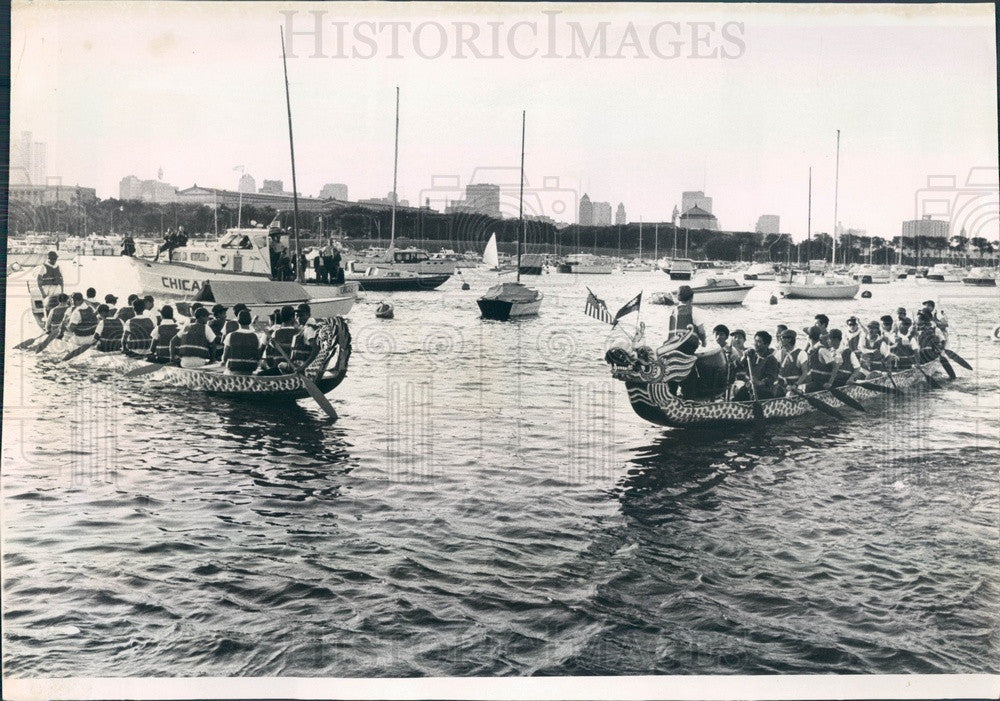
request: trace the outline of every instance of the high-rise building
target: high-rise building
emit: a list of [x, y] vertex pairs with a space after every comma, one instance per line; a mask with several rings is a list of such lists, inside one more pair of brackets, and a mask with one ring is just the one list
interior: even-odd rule
[[950, 226], [949, 221], [933, 220], [930, 215], [924, 215], [922, 219], [906, 221], [902, 222], [902, 236], [908, 238], [912, 238], [916, 236], [929, 237], [948, 238]]
[[47, 173], [46, 166], [46, 143], [33, 141], [32, 132], [22, 132], [20, 139], [10, 144], [10, 178], [9, 182], [18, 184], [45, 185]]
[[593, 208], [589, 195], [585, 194], [580, 198], [578, 223], [582, 226], [589, 226], [593, 224]]
[[606, 202], [594, 202], [592, 205], [592, 223], [596, 226], [607, 226], [611, 225], [612, 219], [612, 207], [610, 203]]
[[756, 226], [756, 232], [764, 234], [780, 234], [780, 219], [779, 215], [764, 214], [759, 217]]
[[120, 181], [119, 194], [119, 199], [124, 200], [141, 200], [142, 186], [142, 182], [136, 175], [130, 175], [125, 177]]
[[259, 191], [262, 194], [272, 194], [279, 195], [284, 194], [283, 184], [283, 180], [270, 180], [264, 179]]
[[705, 212], [711, 214], [712, 212], [712, 197], [706, 197], [703, 191], [686, 191], [682, 193], [682, 199], [681, 214], [685, 213], [694, 207], [698, 207]]
[[324, 185], [320, 192], [319, 198], [324, 199], [334, 199], [344, 201], [348, 201], [348, 187], [346, 184], [338, 183], [329, 183]]
[[249, 174], [243, 174], [239, 181], [238, 188], [238, 192], [249, 193], [257, 193], [256, 180]]
[[623, 225], [627, 223], [626, 212], [623, 203], [619, 203], [616, 211], [615, 220], [615, 225]]
[[477, 184], [470, 184], [466, 186], [466, 202], [475, 212], [498, 218], [501, 216], [500, 209], [500, 186], [492, 184], [481, 183]]

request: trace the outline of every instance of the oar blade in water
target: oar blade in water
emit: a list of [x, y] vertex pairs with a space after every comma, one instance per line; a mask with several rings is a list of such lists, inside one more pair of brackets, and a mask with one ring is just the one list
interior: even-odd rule
[[963, 357], [951, 350], [946, 348], [944, 352], [947, 356], [953, 360], [966, 370], [973, 371], [974, 369]]
[[837, 388], [831, 388], [830, 391], [833, 396], [843, 403], [861, 412], [868, 412], [863, 405], [845, 392]]
[[125, 373], [125, 377], [130, 379], [153, 373], [164, 368], [165, 365], [158, 363], [151, 362], [149, 363], [132, 369]]

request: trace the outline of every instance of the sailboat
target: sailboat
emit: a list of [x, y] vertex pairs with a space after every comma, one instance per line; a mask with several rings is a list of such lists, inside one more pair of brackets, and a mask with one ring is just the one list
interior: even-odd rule
[[484, 250], [483, 257], [483, 262], [487, 269], [493, 271], [497, 271], [500, 267], [498, 251], [496, 238], [496, 234], [492, 233], [490, 238]]
[[[851, 278], [829, 272], [815, 270], [811, 260], [809, 269], [804, 272], [790, 271], [787, 278], [779, 284], [779, 291], [786, 299], [853, 299], [860, 289], [859, 283]], [[840, 130], [837, 130], [837, 152], [834, 207], [833, 249], [831, 255], [831, 268], [835, 263], [836, 245], [837, 197], [839, 189], [839, 154]], [[811, 239], [811, 169], [810, 169], [809, 192], [809, 219], [807, 225]]]
[[348, 261], [345, 270], [345, 280], [359, 282], [362, 291], [377, 291], [381, 292], [431, 290], [435, 289], [451, 278], [455, 270], [454, 262], [446, 260], [432, 260], [427, 252], [416, 249], [395, 249], [395, 231], [396, 221], [399, 129], [399, 86], [396, 91], [394, 166], [391, 208], [390, 243], [382, 259], [377, 261], [359, 259]]
[[[520, 282], [521, 270], [521, 252], [524, 245], [523, 195], [524, 175], [525, 125], [526, 121], [525, 112], [522, 111], [521, 179], [518, 230], [518, 260], [517, 281], [501, 283], [490, 288], [477, 302], [480, 309], [482, 318], [505, 321], [512, 318], [538, 315], [543, 296], [538, 290], [528, 287]], [[495, 233], [491, 240], [495, 251]]]

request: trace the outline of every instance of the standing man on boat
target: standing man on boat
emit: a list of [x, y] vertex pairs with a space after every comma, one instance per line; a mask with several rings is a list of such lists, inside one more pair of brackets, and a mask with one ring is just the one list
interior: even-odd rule
[[44, 298], [57, 293], [55, 287], [59, 288], [58, 292], [64, 291], [64, 280], [60, 269], [57, 263], [58, 255], [55, 251], [50, 251], [47, 255], [47, 261], [44, 261], [37, 277], [37, 284], [40, 293]]
[[130, 257], [134, 256], [136, 249], [135, 241], [131, 236], [126, 234], [122, 241], [121, 256], [126, 256]]
[[684, 347], [677, 349], [687, 353], [693, 353], [697, 346], [707, 346], [705, 327], [700, 318], [693, 309], [693, 289], [686, 284], [679, 287], [677, 295], [678, 305], [671, 319], [670, 326], [671, 335], [677, 335], [690, 327], [698, 337], [699, 344], [684, 344], [694, 346], [689, 349]]

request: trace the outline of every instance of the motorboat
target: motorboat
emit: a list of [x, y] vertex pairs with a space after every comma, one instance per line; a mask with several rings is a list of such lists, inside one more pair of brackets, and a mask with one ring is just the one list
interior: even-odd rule
[[318, 296], [313, 295], [306, 286], [293, 281], [234, 281], [216, 280], [206, 282], [190, 301], [202, 302], [207, 306], [218, 303], [230, 308], [237, 303], [244, 303], [253, 314], [265, 318], [276, 308], [289, 305], [294, 306], [304, 303], [309, 305], [312, 317], [319, 319], [333, 318], [346, 315], [354, 305], [354, 298], [342, 295]]
[[993, 269], [982, 267], [977, 267], [971, 269], [962, 280], [963, 284], [972, 286], [995, 287], [997, 284], [997, 272]]
[[892, 276], [889, 270], [883, 266], [868, 264], [862, 264], [852, 273], [852, 277], [859, 282], [863, 284], [886, 284], [892, 281]]
[[929, 280], [936, 282], [956, 283], [962, 282], [965, 276], [965, 270], [955, 265], [944, 263], [940, 263], [931, 267], [928, 271], [926, 277]]
[[423, 273], [376, 264], [367, 265], [357, 259], [348, 262], [344, 272], [346, 282], [358, 285], [361, 291], [370, 292], [387, 292], [432, 290], [441, 286], [452, 277], [451, 273]]
[[861, 285], [856, 281], [842, 275], [806, 271], [804, 272], [792, 272], [779, 284], [779, 291], [786, 299], [850, 299], [856, 297]]
[[485, 294], [477, 300], [483, 318], [503, 321], [513, 318], [538, 315], [543, 295], [537, 290], [530, 288], [519, 282], [504, 282], [489, 288]]
[[776, 272], [774, 264], [767, 262], [758, 262], [751, 265], [743, 274], [743, 280], [771, 281], [776, 279]]
[[695, 272], [695, 267], [692, 260], [683, 258], [675, 258], [670, 262], [670, 266], [666, 271], [669, 275], [671, 280], [690, 280]]
[[[692, 305], [737, 305], [742, 304], [746, 296], [754, 286], [741, 284], [736, 279], [710, 277], [705, 280], [704, 284], [691, 288], [693, 294]], [[654, 293], [649, 300], [653, 304], [659, 304], [672, 305], [677, 303], [677, 291], [664, 293]]]
[[562, 273], [577, 274], [611, 274], [614, 270], [614, 263], [608, 260], [591, 254], [570, 254], [565, 257], [558, 267], [558, 272]]

